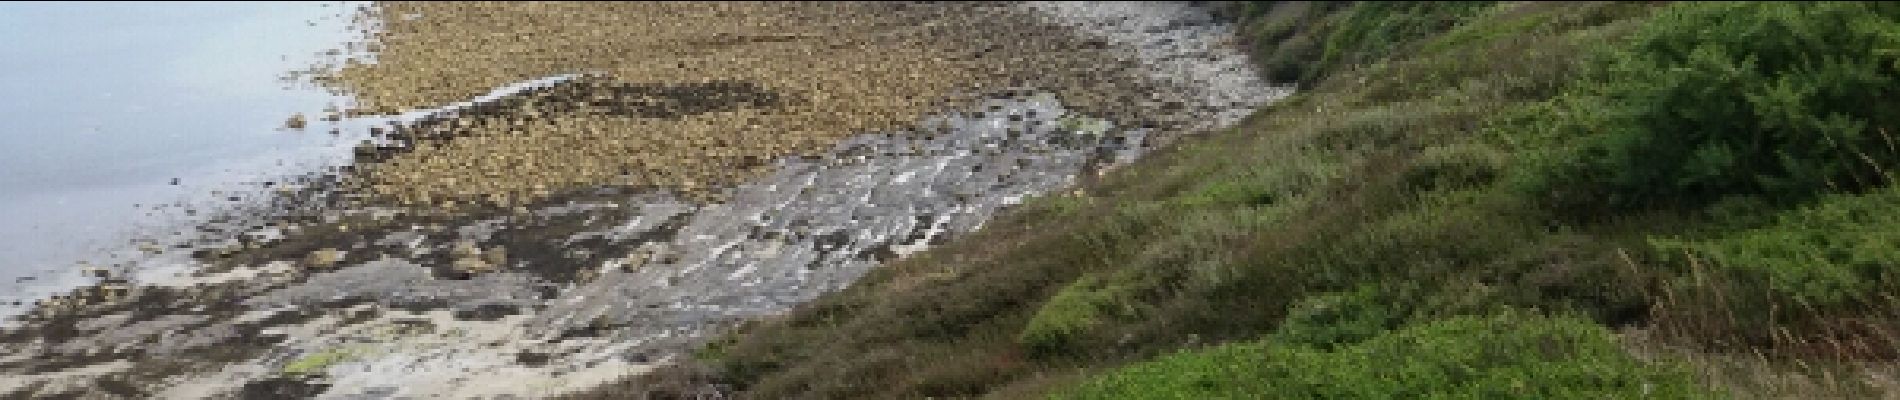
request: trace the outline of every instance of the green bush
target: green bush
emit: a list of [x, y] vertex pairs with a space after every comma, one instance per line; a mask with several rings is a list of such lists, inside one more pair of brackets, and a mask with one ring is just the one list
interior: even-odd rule
[[1349, 2], [1255, 2], [1243, 2], [1242, 18], [1246, 21], [1243, 37], [1251, 43], [1256, 63], [1268, 79], [1278, 82], [1303, 82], [1309, 74], [1311, 62], [1318, 58], [1322, 45], [1320, 41], [1329, 15], [1344, 9]]
[[1505, 156], [1496, 150], [1482, 145], [1470, 144], [1449, 145], [1426, 148], [1417, 158], [1404, 178], [1405, 184], [1421, 191], [1444, 188], [1459, 188], [1480, 186], [1490, 183], [1498, 174], [1505, 162]]
[[1632, 358], [1616, 344], [1612, 334], [1600, 326], [1570, 318], [1550, 318], [1508, 312], [1489, 317], [1456, 317], [1381, 334], [1361, 343], [1332, 350], [1258, 343], [1241, 343], [1182, 353], [1120, 368], [1051, 397], [1061, 399], [1286, 399], [1505, 398], [1546, 399], [1571, 398], [1699, 398], [1714, 397], [1675, 367], [1650, 365]]
[[1494, 4], [1489, 1], [1434, 1], [1430, 2], [1357, 2], [1343, 15], [1341, 20], [1326, 38], [1325, 45], [1317, 64], [1323, 68], [1349, 67], [1374, 61], [1396, 53], [1402, 46], [1455, 27], [1465, 19], [1475, 15]]
[[1893, 273], [1900, 269], [1900, 189], [1890, 188], [1864, 195], [1832, 195], [1811, 206], [1783, 213], [1773, 225], [1741, 231], [1702, 241], [1659, 239], [1654, 242], [1663, 253], [1687, 252], [1711, 261], [1725, 270], [1739, 273], [1744, 281], [1762, 284], [1782, 298], [1813, 306], [1828, 307], [1860, 300], [1882, 288], [1890, 288]]
[[1556, 109], [1545, 129], [1557, 138], [1573, 138], [1577, 142], [1556, 144], [1531, 186], [1561, 207], [1587, 212], [1599, 205], [1625, 209], [1664, 206], [1699, 206], [1731, 194], [1758, 194], [1783, 204], [1805, 200], [1824, 190], [1858, 191], [1888, 183], [1887, 172], [1900, 167], [1900, 153], [1890, 132], [1900, 126], [1900, 60], [1900, 5], [1889, 3], [1844, 3], [1749, 2], [1745, 3], [1681, 3], [1670, 6], [1633, 35], [1630, 42], [1609, 57], [1598, 78], [1585, 80]]
[[1253, 2], [1242, 7], [1240, 14], [1250, 21], [1246, 34], [1254, 44], [1256, 60], [1269, 79], [1281, 82], [1313, 84], [1333, 72], [1382, 59], [1419, 40], [1450, 29], [1495, 3], [1487, 1], [1400, 2], [1322, 2]]
[[1323, 294], [1302, 299], [1293, 306], [1279, 328], [1267, 338], [1269, 342], [1279, 345], [1299, 345], [1327, 349], [1361, 342], [1395, 327], [1405, 318], [1404, 312], [1375, 285], [1366, 285], [1357, 290], [1346, 292]]
[[1129, 298], [1132, 288], [1090, 274], [1064, 287], [1039, 308], [1018, 337], [1018, 341], [1033, 350], [1044, 353], [1058, 352], [1066, 348], [1081, 335], [1112, 317], [1127, 318], [1137, 316], [1137, 311]]

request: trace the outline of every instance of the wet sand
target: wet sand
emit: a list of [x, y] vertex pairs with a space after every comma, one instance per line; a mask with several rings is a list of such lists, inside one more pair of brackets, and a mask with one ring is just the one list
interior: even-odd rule
[[1007, 207], [1133, 160], [1171, 138], [1229, 123], [1284, 93], [1258, 81], [1229, 42], [1231, 31], [1199, 10], [1175, 4], [779, 4], [432, 3], [388, 5], [369, 14], [387, 24], [376, 64], [345, 67], [322, 77], [360, 98], [360, 111], [390, 113], [459, 102], [521, 80], [571, 73], [583, 76], [392, 127], [346, 171], [299, 182], [264, 207], [217, 218], [169, 256], [190, 258], [188, 273], [171, 276], [119, 276], [39, 306], [27, 328], [0, 332], [0, 387], [19, 388], [0, 396], [108, 395], [189, 398], [223, 395], [244, 398], [545, 395], [583, 389], [666, 363], [737, 321], [772, 315], [847, 284], [878, 265], [973, 231]]

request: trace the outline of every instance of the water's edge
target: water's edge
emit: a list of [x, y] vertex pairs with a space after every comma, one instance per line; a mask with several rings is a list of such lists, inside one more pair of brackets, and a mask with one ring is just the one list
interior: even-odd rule
[[[209, 274], [173, 270], [83, 290], [62, 302], [95, 310], [0, 334], [0, 387], [24, 388], [22, 393], [65, 393], [132, 376], [177, 377], [143, 380], [159, 398], [197, 398], [234, 393], [298, 394], [329, 398], [423, 395], [541, 395], [578, 390], [667, 362], [738, 321], [775, 314], [847, 285], [873, 267], [978, 229], [991, 217], [1023, 199], [1064, 189], [1083, 176], [1132, 162], [1167, 136], [1224, 127], [1288, 92], [1260, 81], [1231, 42], [1232, 28], [1216, 22], [1203, 10], [1182, 4], [1030, 2], [1022, 10], [1099, 39], [1153, 67], [1153, 77], [1190, 91], [1179, 118], [1204, 122], [1167, 133], [1118, 125], [1111, 119], [1074, 113], [1052, 94], [1032, 88], [1003, 92], [965, 112], [930, 116], [910, 130], [861, 134], [837, 144], [825, 156], [781, 158], [772, 175], [732, 188], [721, 204], [701, 204], [658, 192], [604, 192], [573, 196], [517, 215], [498, 214], [460, 220], [420, 220], [335, 234], [310, 257]], [[517, 82], [465, 102], [388, 118], [395, 124], [454, 117], [457, 112], [577, 78], [570, 74]], [[510, 270], [495, 261], [573, 252], [597, 266], [577, 271]], [[284, 227], [237, 223], [232, 241], [284, 241]], [[164, 362], [213, 349], [230, 354], [215, 362]], [[374, 220], [360, 213], [328, 215], [325, 222]]]

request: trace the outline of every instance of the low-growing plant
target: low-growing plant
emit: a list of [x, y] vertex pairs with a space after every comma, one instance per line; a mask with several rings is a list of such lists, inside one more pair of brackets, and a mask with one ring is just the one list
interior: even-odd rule
[[1439, 1], [1435, 2], [1357, 2], [1343, 14], [1340, 21], [1326, 38], [1325, 45], [1317, 64], [1324, 68], [1348, 67], [1373, 61], [1394, 54], [1400, 47], [1419, 39], [1452, 29], [1464, 20], [1492, 6], [1494, 1]]
[[1489, 184], [1499, 175], [1506, 156], [1492, 148], [1479, 144], [1458, 144], [1446, 146], [1437, 146], [1425, 149], [1416, 159], [1404, 179], [1407, 185], [1422, 191], [1445, 188], [1456, 188], [1475, 187]]
[[1051, 397], [1058, 399], [1390, 399], [1511, 398], [1542, 399], [1652, 398], [1657, 399], [1708, 398], [1717, 395], [1697, 385], [1683, 369], [1672, 365], [1647, 364], [1626, 354], [1607, 329], [1586, 321], [1564, 317], [1546, 317], [1520, 312], [1506, 312], [1491, 316], [1463, 316], [1411, 326], [1375, 336], [1360, 343], [1329, 349], [1256, 342], [1235, 343], [1182, 353], [1120, 368]]
[[1132, 289], [1119, 282], [1090, 274], [1064, 287], [1039, 308], [1018, 337], [1019, 342], [1038, 352], [1058, 352], [1069, 346], [1071, 341], [1103, 322], [1105, 318], [1135, 318], [1138, 311], [1132, 301]]
[[1407, 311], [1377, 285], [1365, 285], [1357, 290], [1311, 296], [1296, 302], [1275, 332], [1269, 335], [1266, 340], [1277, 345], [1299, 345], [1325, 349], [1355, 344], [1378, 335], [1396, 327], [1405, 319]]
[[1781, 214], [1772, 225], [1736, 232], [1705, 240], [1658, 238], [1654, 244], [1664, 254], [1682, 254], [1703, 259], [1781, 296], [1787, 303], [1829, 308], [1868, 300], [1877, 290], [1894, 288], [1896, 272], [1900, 272], [1900, 205], [1900, 189], [1889, 188], [1863, 195], [1831, 195], [1814, 204]]
[[1242, 16], [1251, 21], [1248, 34], [1257, 55], [1256, 60], [1269, 78], [1279, 82], [1313, 84], [1333, 73], [1383, 59], [1420, 40], [1450, 29], [1492, 5], [1491, 1], [1457, 1], [1401, 3], [1320, 1], [1316, 2], [1256, 2], [1242, 7]]

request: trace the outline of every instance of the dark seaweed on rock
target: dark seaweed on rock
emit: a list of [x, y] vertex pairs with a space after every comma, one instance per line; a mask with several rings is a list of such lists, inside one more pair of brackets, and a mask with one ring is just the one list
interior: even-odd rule
[[407, 126], [398, 126], [385, 135], [386, 144], [360, 146], [356, 151], [356, 162], [361, 163], [381, 162], [411, 150], [422, 142], [443, 142], [473, 135], [471, 128], [499, 124], [525, 127], [554, 123], [556, 117], [573, 116], [598, 116], [661, 119], [677, 119], [688, 116], [750, 108], [774, 108], [785, 104], [782, 96], [753, 82], [727, 81], [670, 83], [629, 83], [613, 81], [603, 77], [588, 76], [556, 83], [547, 87], [535, 88], [494, 101], [476, 104], [464, 110], [440, 113], [423, 118]]

